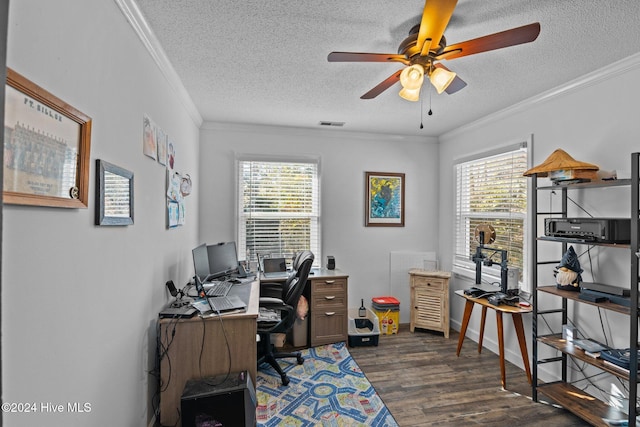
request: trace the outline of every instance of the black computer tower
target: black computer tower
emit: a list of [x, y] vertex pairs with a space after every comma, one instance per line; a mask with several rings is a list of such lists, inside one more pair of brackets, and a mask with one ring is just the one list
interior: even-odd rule
[[201, 378], [189, 380], [186, 384], [181, 399], [181, 415], [183, 427], [252, 427], [256, 425], [256, 398], [255, 389], [247, 370], [237, 373]]

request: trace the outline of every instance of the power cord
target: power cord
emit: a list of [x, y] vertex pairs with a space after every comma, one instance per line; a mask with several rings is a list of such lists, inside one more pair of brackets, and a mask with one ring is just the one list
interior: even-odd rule
[[220, 322], [221, 329], [225, 340], [225, 344], [227, 352], [227, 357], [228, 363], [226, 375], [222, 381], [218, 383], [214, 383], [206, 380], [206, 378], [202, 372], [202, 360], [204, 351], [204, 347], [206, 334], [206, 324], [205, 317], [201, 315], [201, 318], [203, 326], [203, 330], [200, 354], [199, 357], [199, 370], [201, 379], [209, 386], [217, 386], [227, 381], [230, 375], [231, 371], [231, 353], [230, 346], [225, 326], [224, 327], [223, 317], [217, 308], [212, 305], [210, 299], [206, 298], [208, 304], [212, 311], [216, 316]]

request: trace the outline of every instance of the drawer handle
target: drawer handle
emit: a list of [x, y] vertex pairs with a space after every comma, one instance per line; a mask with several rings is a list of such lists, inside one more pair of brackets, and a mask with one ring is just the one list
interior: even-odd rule
[[331, 295], [333, 296], [325, 296], [326, 301], [327, 300], [331, 300], [335, 299], [335, 296]]
[[427, 286], [431, 286], [431, 283], [429, 282], [428, 281]]
[[326, 285], [327, 284], [331, 284], [335, 283], [335, 280], [325, 280]]
[[335, 312], [325, 312], [326, 317], [327, 316], [331, 316], [335, 315]]

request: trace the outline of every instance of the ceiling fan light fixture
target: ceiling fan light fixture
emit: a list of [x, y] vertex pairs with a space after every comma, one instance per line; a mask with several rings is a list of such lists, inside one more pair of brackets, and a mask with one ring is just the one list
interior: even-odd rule
[[412, 89], [402, 88], [399, 92], [399, 96], [406, 100], [415, 102], [419, 100], [420, 88], [416, 89]]
[[429, 77], [431, 83], [436, 89], [438, 94], [441, 94], [451, 83], [455, 78], [457, 73], [441, 68], [435, 68], [431, 73]]
[[418, 64], [412, 65], [403, 69], [400, 75], [400, 82], [404, 89], [413, 90], [419, 90], [423, 84], [424, 76], [424, 68]]

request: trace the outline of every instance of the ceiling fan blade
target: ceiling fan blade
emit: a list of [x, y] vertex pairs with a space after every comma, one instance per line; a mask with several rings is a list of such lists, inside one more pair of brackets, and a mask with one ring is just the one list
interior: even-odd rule
[[348, 52], [331, 52], [327, 58], [329, 62], [401, 62], [408, 65], [409, 61], [404, 55], [396, 54], [372, 53]]
[[374, 98], [393, 85], [399, 81], [400, 73], [401, 75], [402, 70], [398, 70], [398, 71], [380, 83], [368, 92], [361, 96], [361, 99], [370, 99]]
[[[448, 86], [445, 90], [446, 93], [450, 95], [453, 94], [467, 86], [467, 83], [457, 76], [454, 79]], [[447, 71], [451, 71], [449, 69], [440, 63], [437, 63], [433, 65], [436, 68], [441, 68]]]
[[540, 23], [536, 22], [531, 24], [496, 33], [459, 43], [447, 46], [445, 49], [436, 59], [444, 59], [448, 60], [484, 52], [534, 41], [538, 36], [540, 32]]
[[457, 0], [426, 0], [418, 34], [416, 46], [421, 52], [423, 56], [429, 53], [431, 47], [437, 48], [457, 4]]

